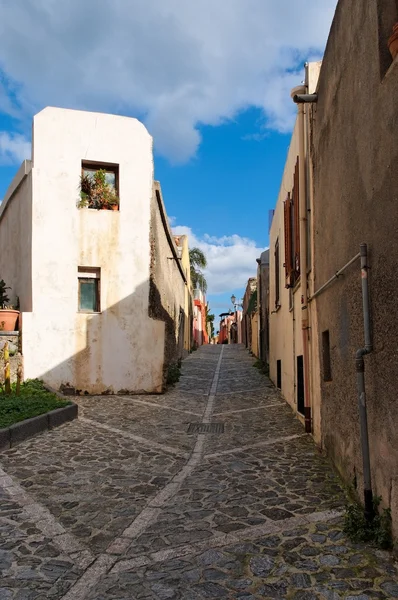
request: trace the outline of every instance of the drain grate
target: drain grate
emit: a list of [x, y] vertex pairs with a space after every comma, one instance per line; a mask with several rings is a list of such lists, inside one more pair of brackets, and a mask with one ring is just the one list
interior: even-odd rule
[[187, 432], [190, 434], [220, 434], [224, 433], [224, 423], [219, 423], [213, 422], [215, 423], [190, 423]]

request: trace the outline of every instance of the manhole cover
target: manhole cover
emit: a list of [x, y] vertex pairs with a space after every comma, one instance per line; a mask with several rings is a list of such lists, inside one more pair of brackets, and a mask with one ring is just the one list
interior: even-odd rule
[[224, 423], [217, 423], [190, 423], [188, 429], [188, 434], [219, 434], [224, 433]]

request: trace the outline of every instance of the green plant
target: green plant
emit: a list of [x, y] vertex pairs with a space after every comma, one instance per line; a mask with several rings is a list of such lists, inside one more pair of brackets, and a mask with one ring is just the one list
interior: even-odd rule
[[5, 309], [8, 305], [10, 301], [10, 300], [7, 294], [7, 290], [10, 290], [11, 288], [6, 286], [6, 284], [4, 280], [0, 280], [0, 309]]
[[78, 202], [78, 207], [81, 208], [87, 207], [97, 209], [109, 209], [119, 204], [119, 199], [115, 190], [106, 180], [106, 170], [101, 169], [91, 174], [84, 174], [81, 176], [80, 187], [80, 199]]
[[180, 378], [181, 374], [181, 361], [178, 361], [178, 363], [173, 363], [169, 365], [167, 373], [167, 379], [166, 381], [168, 385], [172, 385], [178, 382]]
[[200, 269], [206, 268], [207, 264], [207, 260], [205, 255], [202, 250], [196, 247], [189, 249], [190, 267], [190, 273], [192, 288], [193, 290], [200, 289], [203, 293], [207, 293], [207, 283], [206, 279]]
[[57, 395], [47, 390], [44, 386], [43, 382], [39, 380], [27, 380], [19, 385], [19, 395], [17, 395], [18, 382], [11, 385], [11, 393], [6, 395], [3, 386], [0, 386], [3, 391], [0, 395], [0, 428], [8, 427], [14, 423], [27, 419], [70, 404], [70, 401], [64, 401], [59, 399]]
[[380, 512], [381, 497], [375, 497], [373, 501], [374, 513], [374, 518], [370, 521], [366, 519], [363, 507], [357, 503], [352, 503], [347, 506], [344, 520], [344, 531], [351, 540], [356, 543], [361, 542], [371, 543], [380, 548], [389, 550], [392, 546], [392, 530], [391, 513], [390, 509], [384, 509]]
[[269, 374], [269, 366], [268, 364], [264, 364], [260, 359], [258, 359], [253, 363], [253, 367], [257, 368], [261, 373], [268, 376]]

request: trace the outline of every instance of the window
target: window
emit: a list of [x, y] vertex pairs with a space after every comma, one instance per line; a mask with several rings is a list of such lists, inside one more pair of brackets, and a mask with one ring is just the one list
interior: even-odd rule
[[119, 210], [119, 165], [108, 163], [96, 163], [89, 161], [82, 161], [81, 178], [81, 198], [79, 204], [80, 208], [85, 207], [98, 209]]
[[329, 330], [322, 332], [322, 347], [323, 369], [323, 379], [326, 383], [326, 381], [332, 381], [331, 366], [330, 347], [330, 343]]
[[280, 277], [279, 266], [280, 262], [279, 243], [279, 237], [276, 241], [275, 246], [274, 259], [275, 257], [275, 309], [279, 308], [280, 304]]
[[287, 199], [284, 204], [284, 220], [285, 242], [285, 267], [286, 287], [289, 288], [293, 287], [299, 278], [300, 274], [300, 226], [299, 203], [299, 159], [297, 156], [296, 168], [295, 166], [293, 189], [292, 194], [288, 193]]
[[85, 313], [96, 313], [100, 312], [100, 268], [84, 267], [78, 267], [78, 311]]
[[393, 33], [393, 26], [398, 20], [398, 0], [377, 0], [378, 33], [379, 56], [380, 72], [380, 78], [383, 79], [392, 62], [392, 58], [388, 46], [388, 40]]

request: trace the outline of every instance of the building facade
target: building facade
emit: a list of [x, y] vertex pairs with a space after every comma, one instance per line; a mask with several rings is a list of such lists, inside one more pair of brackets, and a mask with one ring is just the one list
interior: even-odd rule
[[[0, 274], [12, 289], [13, 298], [18, 296], [22, 318], [22, 352], [25, 378], [40, 378], [57, 389], [93, 394], [127, 392], [159, 392], [163, 390], [166, 368], [166, 322], [185, 309], [186, 276], [178, 269], [172, 246], [156, 237], [166, 235], [165, 229], [154, 223], [153, 211], [162, 219], [154, 204], [152, 139], [143, 125], [134, 119], [111, 115], [53, 108], [46, 108], [34, 117], [32, 161], [25, 161], [8, 189], [0, 209]], [[159, 249], [173, 260], [175, 290], [162, 290], [154, 272], [153, 257]], [[86, 187], [103, 177], [107, 185], [109, 204], [99, 203], [97, 197], [79, 193], [83, 188], [83, 176]], [[171, 312], [166, 316], [158, 304]], [[174, 300], [166, 302], [171, 292]], [[154, 227], [159, 233], [152, 235]]]
[[[369, 307], [371, 329], [369, 353], [363, 356], [369, 440], [371, 482], [374, 495], [381, 496], [383, 506], [391, 507], [395, 537], [398, 533], [398, 409], [396, 385], [398, 378], [398, 351], [397, 286], [394, 274], [398, 258], [398, 146], [397, 135], [398, 113], [398, 59], [392, 60], [387, 43], [398, 17], [398, 7], [395, 0], [361, 0], [353, 4], [348, 0], [339, 0], [323, 61], [317, 91], [317, 102], [310, 107], [312, 139], [313, 189], [315, 203], [314, 226], [314, 249], [315, 293], [352, 259], [358, 257], [344, 271], [316, 296], [316, 313], [321, 364], [322, 422], [322, 443], [347, 482], [356, 486], [361, 499], [363, 488], [363, 450], [361, 442], [357, 381], [357, 352], [365, 346], [364, 321], [360, 276], [368, 278], [370, 298]], [[361, 243], [367, 243], [369, 267], [361, 271], [358, 255]]]
[[[314, 202], [311, 190], [312, 175], [309, 158], [309, 147], [310, 133], [308, 112], [301, 105], [291, 139], [279, 193], [270, 228], [269, 271], [269, 365], [270, 377], [305, 426], [306, 432], [312, 432], [317, 442], [321, 440], [320, 412], [319, 355], [316, 325], [313, 315], [315, 304], [310, 305], [308, 298], [314, 276], [312, 259]], [[315, 93], [321, 62], [306, 64], [306, 80], [304, 85], [294, 89], [291, 94]]]
[[243, 298], [242, 307], [242, 341], [249, 350], [257, 357], [259, 357], [259, 323], [258, 300], [257, 278], [253, 277], [248, 280]]
[[259, 357], [265, 366], [269, 364], [269, 250], [265, 250], [261, 255], [259, 259], [257, 259], [258, 266], [257, 271], [257, 296], [258, 318], [259, 344]]
[[206, 299], [204, 294], [199, 288], [193, 291], [194, 306], [193, 309], [193, 338], [195, 346], [197, 347], [204, 344], [207, 344], [209, 341], [207, 329], [207, 322], [206, 317], [207, 313], [206, 308]]

